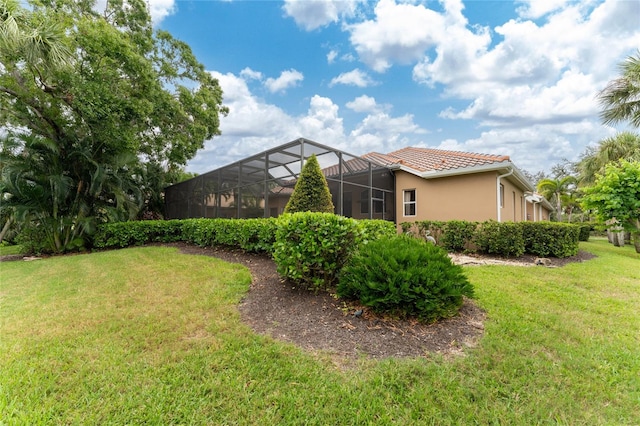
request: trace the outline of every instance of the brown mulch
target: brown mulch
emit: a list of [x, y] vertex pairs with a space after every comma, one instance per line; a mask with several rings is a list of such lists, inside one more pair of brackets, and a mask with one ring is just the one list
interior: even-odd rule
[[366, 310], [358, 318], [354, 314], [362, 307], [349, 305], [327, 293], [321, 292], [316, 293], [295, 287], [280, 278], [273, 261], [267, 256], [214, 248], [205, 248], [183, 244], [176, 244], [183, 253], [213, 256], [231, 262], [243, 264], [251, 270], [253, 281], [249, 291], [239, 306], [242, 319], [257, 332], [281, 340], [293, 343], [309, 351], [325, 351], [341, 357], [356, 357], [364, 355], [374, 358], [426, 356], [431, 353], [460, 354], [465, 347], [473, 346], [484, 330], [485, 313], [470, 300], [465, 300], [458, 316], [427, 325], [421, 324], [414, 320], [404, 320], [382, 317]]
[[[458, 315], [432, 324], [423, 324], [411, 319], [405, 320], [378, 315], [360, 306], [346, 303], [325, 292], [314, 292], [297, 288], [287, 281], [281, 279], [271, 258], [265, 255], [252, 254], [237, 250], [203, 247], [182, 243], [168, 244], [179, 248], [182, 253], [213, 256], [229, 262], [240, 263], [249, 268], [253, 277], [250, 289], [239, 306], [242, 319], [256, 332], [295, 344], [309, 351], [324, 351], [342, 358], [356, 358], [363, 355], [372, 358], [405, 357], [427, 356], [434, 353], [449, 355], [463, 354], [464, 347], [473, 347], [483, 333], [486, 314], [471, 300], [465, 299]], [[474, 256], [466, 264], [517, 264], [531, 267], [535, 258], [502, 259]], [[551, 258], [551, 268], [594, 258], [592, 254], [581, 251], [578, 255], [562, 259]], [[2, 260], [17, 260], [22, 256], [4, 256]], [[362, 316], [354, 315], [359, 309], [363, 309]]]

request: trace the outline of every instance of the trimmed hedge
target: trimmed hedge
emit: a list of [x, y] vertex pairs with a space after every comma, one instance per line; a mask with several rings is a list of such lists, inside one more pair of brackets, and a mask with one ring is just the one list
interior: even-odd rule
[[191, 219], [183, 220], [183, 241], [192, 243], [202, 246], [225, 246], [243, 249], [248, 252], [265, 252], [270, 253], [275, 240], [276, 218], [244, 219], [217, 219]]
[[487, 221], [480, 224], [476, 233], [474, 241], [477, 246], [479, 251], [502, 256], [511, 256], [518, 257], [525, 253], [525, 246], [522, 228], [519, 223], [511, 222], [505, 222]]
[[183, 241], [182, 230], [183, 221], [178, 220], [158, 221], [153, 220], [151, 221], [138, 221], [107, 223], [99, 225], [97, 230], [93, 237], [93, 247], [98, 248], [121, 248], [131, 246], [137, 246], [155, 242], [161, 242], [165, 243]]
[[365, 243], [385, 237], [397, 235], [396, 225], [392, 222], [384, 220], [370, 219], [366, 219], [362, 220], [358, 220], [357, 224], [360, 229], [360, 235], [361, 241], [359, 242]]
[[578, 253], [578, 246], [580, 230], [580, 226], [566, 223], [550, 222], [521, 222], [521, 226], [525, 243], [525, 248], [527, 252], [541, 257], [546, 257], [551, 256], [560, 258], [574, 255]]
[[195, 244], [201, 246], [217, 246], [221, 245], [240, 248], [249, 252], [271, 252], [275, 239], [276, 219], [194, 219], [159, 221], [138, 221], [111, 223], [100, 225], [97, 232], [94, 236], [93, 244], [95, 248], [120, 248], [130, 246], [142, 245], [154, 242], [161, 242], [165, 243], [181, 241]]
[[279, 217], [273, 254], [279, 274], [297, 284], [315, 290], [330, 288], [337, 280], [337, 274], [363, 238], [363, 230], [358, 225], [356, 220], [329, 213], [301, 212], [290, 214], [284, 214]]
[[592, 227], [592, 224], [570, 224], [554, 222], [502, 222], [488, 221], [480, 224], [476, 222], [458, 221], [441, 222], [435, 221], [422, 221], [418, 222], [405, 222], [400, 225], [404, 234], [424, 237], [426, 230], [437, 240], [437, 244], [447, 250], [456, 252], [477, 250], [483, 252], [505, 256], [520, 256], [523, 252], [543, 257], [568, 257], [578, 253], [578, 241], [587, 241]]
[[[276, 218], [237, 219], [207, 218], [200, 219], [136, 221], [111, 223], [100, 225], [93, 237], [93, 247], [101, 249], [106, 248], [119, 248], [142, 245], [155, 242], [161, 242], [165, 243], [182, 241], [202, 246], [225, 246], [242, 249], [248, 252], [255, 252], [272, 253], [279, 221]], [[396, 227], [392, 222], [380, 220], [360, 220], [354, 222], [357, 229], [358, 243], [365, 242], [387, 236], [396, 234]]]
[[477, 222], [472, 222], [455, 220], [453, 221], [446, 222], [442, 228], [443, 232], [440, 241], [441, 245], [448, 251], [458, 252], [470, 250], [474, 241], [478, 224]]

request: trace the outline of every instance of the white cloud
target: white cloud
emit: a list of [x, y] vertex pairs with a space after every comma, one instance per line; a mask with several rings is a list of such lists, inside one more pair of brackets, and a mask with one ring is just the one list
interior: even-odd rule
[[364, 72], [359, 69], [354, 69], [354, 70], [341, 74], [330, 81], [329, 87], [339, 84], [355, 86], [363, 88], [375, 84], [374, 80], [365, 72]]
[[399, 143], [409, 144], [409, 137], [413, 135], [421, 135], [426, 132], [415, 123], [411, 115], [394, 117], [382, 111], [391, 108], [387, 105], [377, 105], [375, 99], [363, 97], [353, 100], [363, 105], [368, 102], [371, 109], [370, 113], [350, 131], [344, 127], [344, 121], [340, 114], [340, 109], [330, 98], [317, 95], [311, 97], [307, 111], [299, 115], [293, 115], [272, 104], [267, 103], [253, 94], [247, 84], [253, 73], [238, 76], [230, 73], [211, 72], [212, 76], [217, 78], [224, 93], [224, 104], [229, 107], [229, 115], [220, 118], [221, 135], [205, 143], [205, 147], [187, 164], [187, 170], [199, 173], [203, 173], [234, 162], [298, 138], [303, 137], [358, 155], [375, 150], [384, 152], [397, 149]]
[[335, 50], [331, 50], [327, 55], [327, 62], [330, 64], [334, 63], [338, 55], [338, 52]]
[[331, 99], [314, 94], [310, 101], [310, 106], [306, 116], [300, 118], [298, 122], [301, 135], [310, 139], [332, 146], [344, 145], [344, 137], [343, 120], [339, 115], [339, 107], [333, 103]]
[[283, 7], [285, 14], [293, 18], [297, 25], [308, 31], [310, 31], [338, 21], [340, 18], [353, 16], [356, 10], [357, 4], [363, 0], [286, 0]]
[[518, 6], [517, 11], [521, 17], [526, 18], [537, 19], [549, 13], [551, 13], [561, 8], [567, 4], [568, 0], [521, 0], [518, 2], [523, 4], [519, 8]]
[[365, 95], [356, 98], [352, 101], [347, 103], [346, 107], [356, 112], [376, 112], [380, 110], [376, 102], [375, 98]]
[[523, 128], [492, 129], [481, 133], [479, 137], [470, 139], [460, 142], [454, 139], [445, 139], [435, 148], [461, 151], [509, 155], [518, 168], [534, 172], [542, 170], [549, 170], [551, 166], [565, 158], [571, 161], [575, 161], [586, 146], [604, 138], [610, 135], [607, 129], [599, 125], [597, 121], [585, 120], [568, 125], [563, 123], [535, 125]]
[[258, 80], [262, 80], [263, 79], [263, 75], [260, 71], [255, 71], [248, 67], [245, 67], [240, 73], [241, 76], [246, 79]]
[[148, 0], [148, 3], [152, 20], [155, 25], [159, 24], [164, 18], [175, 13], [177, 8], [176, 9], [175, 0]]
[[462, 13], [463, 6], [460, 0], [452, 0], [444, 1], [445, 13], [441, 14], [430, 9], [421, 4], [397, 3], [393, 0], [380, 0], [374, 9], [375, 19], [344, 26], [350, 33], [350, 40], [359, 55], [361, 60], [378, 72], [384, 72], [395, 63], [408, 64], [419, 60], [424, 57], [426, 51], [448, 40], [457, 38], [462, 34], [450, 32], [452, 28], [464, 27], [467, 22]]
[[272, 78], [268, 78], [265, 83], [265, 85], [269, 91], [273, 93], [286, 91], [287, 89], [295, 86], [304, 79], [303, 74], [298, 71], [294, 69], [290, 69], [282, 72], [280, 76], [276, 79]]

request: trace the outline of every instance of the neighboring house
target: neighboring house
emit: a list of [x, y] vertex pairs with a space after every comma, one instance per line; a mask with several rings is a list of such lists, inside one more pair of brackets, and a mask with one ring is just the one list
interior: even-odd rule
[[336, 213], [349, 217], [383, 219], [398, 223], [421, 220], [518, 221], [533, 221], [548, 220], [552, 206], [542, 197], [534, 192], [534, 188], [507, 156], [501, 156], [409, 147], [388, 154], [372, 153], [359, 157], [301, 138], [169, 187], [165, 191], [165, 218], [214, 217], [242, 218], [259, 217], [274, 217], [281, 214], [291, 194], [304, 160], [312, 154], [316, 155], [328, 183]]

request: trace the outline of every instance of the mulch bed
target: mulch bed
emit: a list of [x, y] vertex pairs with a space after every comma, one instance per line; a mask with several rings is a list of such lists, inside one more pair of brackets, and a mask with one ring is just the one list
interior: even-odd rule
[[258, 333], [295, 344], [309, 351], [325, 351], [341, 357], [356, 357], [364, 355], [374, 358], [426, 356], [431, 353], [460, 354], [465, 347], [473, 346], [484, 330], [485, 313], [470, 300], [465, 300], [458, 316], [427, 325], [411, 320], [404, 320], [382, 317], [366, 310], [359, 318], [353, 314], [362, 307], [348, 305], [327, 293], [310, 291], [293, 286], [278, 275], [275, 264], [268, 256], [245, 253], [241, 251], [207, 248], [184, 244], [175, 244], [182, 253], [213, 256], [229, 262], [240, 263], [249, 268], [253, 277], [252, 285], [239, 307], [242, 319]]

